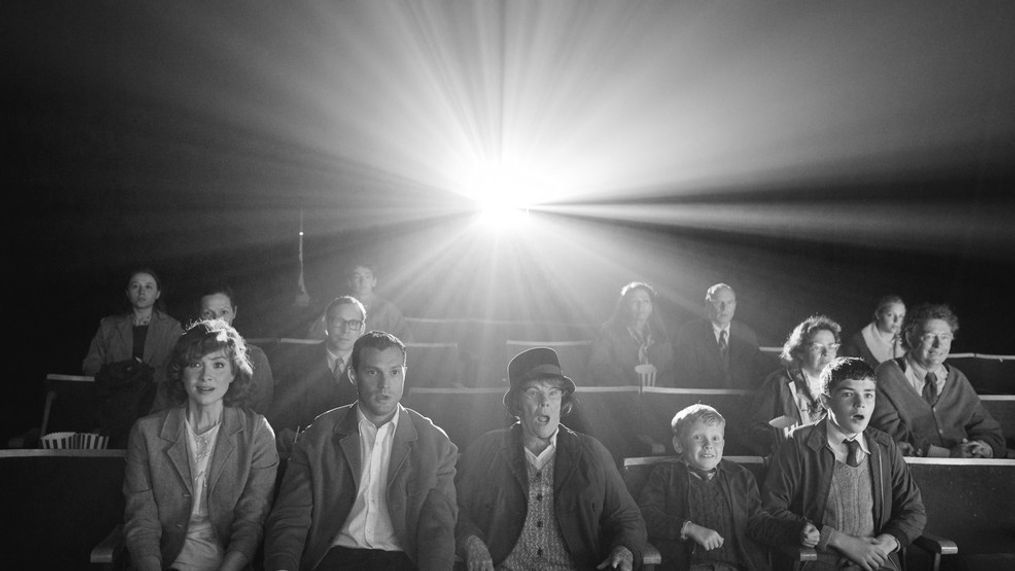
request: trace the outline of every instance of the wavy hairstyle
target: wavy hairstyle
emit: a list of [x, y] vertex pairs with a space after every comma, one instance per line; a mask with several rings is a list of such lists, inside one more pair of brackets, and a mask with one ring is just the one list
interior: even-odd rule
[[840, 325], [825, 315], [812, 315], [795, 327], [788, 337], [783, 346], [780, 358], [785, 365], [796, 364], [805, 351], [805, 346], [811, 342], [815, 334], [821, 330], [826, 330], [832, 333], [837, 344], [841, 342], [841, 329]]
[[235, 329], [220, 319], [199, 321], [190, 325], [177, 341], [168, 366], [168, 394], [171, 400], [177, 404], [183, 404], [188, 399], [183, 379], [183, 372], [186, 366], [214, 352], [223, 351], [231, 362], [234, 378], [222, 400], [226, 406], [245, 406], [252, 390], [252, 376], [253, 372], [245, 342]]

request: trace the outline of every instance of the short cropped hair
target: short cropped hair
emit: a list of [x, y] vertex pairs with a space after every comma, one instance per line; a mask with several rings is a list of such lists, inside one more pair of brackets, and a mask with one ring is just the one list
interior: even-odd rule
[[898, 294], [888, 294], [878, 299], [874, 314], [876, 318], [889, 307], [895, 304], [900, 304], [906, 306], [903, 300]]
[[910, 338], [926, 321], [934, 319], [941, 319], [948, 323], [953, 333], [957, 332], [959, 328], [959, 321], [957, 316], [947, 304], [937, 304], [925, 303], [917, 306], [912, 312], [908, 312], [902, 326], [903, 338], [907, 346], [912, 349], [915, 346], [911, 342]]
[[364, 322], [366, 319], [366, 310], [364, 305], [357, 299], [351, 296], [346, 295], [335, 298], [327, 305], [323, 315], [325, 320], [325, 327], [327, 330], [327, 323], [330, 319], [331, 314], [333, 310], [342, 305], [353, 305], [362, 313]]
[[843, 382], [851, 380], [857, 380], [878, 382], [873, 368], [861, 358], [853, 357], [837, 357], [827, 364], [823, 369], [820, 376], [820, 384], [823, 395], [830, 397], [837, 386]]
[[220, 294], [226, 296], [229, 300], [230, 304], [235, 308], [235, 297], [233, 289], [226, 283], [222, 282], [222, 283], [211, 284], [205, 287], [199, 297], [199, 299], [208, 296]]
[[714, 408], [708, 405], [698, 403], [691, 405], [677, 412], [671, 421], [671, 429], [674, 435], [679, 437], [689, 426], [698, 421], [708, 425], [717, 424], [725, 425], [727, 420]]
[[403, 355], [402, 366], [405, 366], [407, 361], [407, 353], [405, 345], [401, 340], [392, 334], [380, 331], [371, 331], [358, 338], [355, 342], [352, 350], [351, 359], [351, 365], [354, 371], [358, 371], [358, 368], [362, 351], [367, 348], [371, 348], [380, 351], [393, 347], [400, 349]]
[[[518, 386], [530, 382], [545, 382], [558, 384], [558, 388], [562, 388], [563, 392], [561, 407], [561, 416], [569, 415], [573, 410], [576, 405], [576, 400], [574, 392], [569, 390], [563, 390], [566, 384], [563, 380], [555, 376], [543, 376], [526, 379]], [[521, 416], [521, 407], [520, 398], [523, 392], [520, 390], [510, 390], [505, 398], [505, 405], [511, 415], [517, 418]]]
[[226, 406], [244, 406], [252, 389], [252, 378], [253, 372], [246, 343], [234, 328], [219, 319], [198, 321], [189, 326], [179, 339], [174, 347], [168, 367], [168, 394], [171, 400], [177, 404], [186, 403], [187, 395], [183, 379], [183, 371], [188, 364], [199, 360], [205, 356], [221, 350], [231, 362], [234, 378], [222, 400]]
[[707, 289], [705, 299], [706, 303], [711, 303], [714, 298], [718, 295], [719, 291], [724, 289], [728, 289], [735, 297], [736, 293], [734, 289], [729, 285], [725, 283], [718, 283], [711, 286]]
[[821, 330], [826, 330], [832, 333], [836, 343], [840, 343], [841, 326], [825, 315], [812, 315], [795, 327], [785, 342], [779, 358], [786, 364], [793, 364], [799, 356], [803, 354], [805, 345], [811, 342], [814, 335]]

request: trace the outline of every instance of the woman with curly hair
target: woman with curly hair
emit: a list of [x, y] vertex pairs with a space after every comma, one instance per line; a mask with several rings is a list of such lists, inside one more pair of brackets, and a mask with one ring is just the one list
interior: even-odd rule
[[136, 421], [129, 438], [124, 488], [125, 500], [125, 537], [134, 568], [141, 570], [172, 568], [182, 570], [243, 569], [251, 564], [263, 531], [263, 522], [269, 511], [278, 462], [273, 431], [263, 416], [243, 408], [253, 375], [246, 345], [235, 329], [219, 319], [192, 324], [176, 343], [168, 368], [167, 392], [175, 406]]
[[841, 326], [824, 315], [813, 315], [795, 327], [785, 342], [780, 356], [782, 367], [769, 375], [757, 393], [750, 411], [751, 417], [747, 430], [747, 441], [757, 454], [765, 456], [774, 451], [781, 442], [782, 434], [792, 427], [818, 422], [826, 417], [826, 411], [820, 399], [821, 389], [820, 375], [823, 368], [836, 357], [840, 346]]

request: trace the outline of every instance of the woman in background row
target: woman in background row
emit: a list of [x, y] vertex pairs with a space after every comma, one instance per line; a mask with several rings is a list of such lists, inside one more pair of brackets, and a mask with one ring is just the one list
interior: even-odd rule
[[748, 443], [758, 455], [765, 456], [773, 452], [781, 442], [782, 435], [790, 428], [819, 421], [826, 417], [826, 410], [820, 399], [821, 391], [820, 375], [822, 370], [837, 354], [840, 344], [840, 325], [823, 315], [815, 315], [808, 318], [795, 327], [785, 342], [780, 357], [784, 366], [768, 376], [757, 394], [750, 410], [751, 418], [747, 431]]
[[176, 406], [138, 420], [131, 431], [127, 454], [124, 488], [125, 500], [125, 539], [135, 569], [155, 571], [167, 568], [191, 571], [243, 569], [252, 563], [263, 532], [263, 523], [269, 511], [278, 463], [273, 431], [263, 416], [241, 407], [245, 403], [252, 372], [245, 343], [237, 331], [220, 319], [194, 323], [177, 342], [168, 369], [168, 392]]
[[150, 365], [154, 370], [154, 379], [157, 384], [165, 379], [165, 367], [175, 343], [183, 331], [179, 322], [159, 309], [159, 299], [161, 295], [161, 283], [155, 272], [149, 269], [139, 269], [130, 274], [125, 293], [130, 308], [127, 313], [109, 316], [102, 319], [82, 365], [85, 374], [95, 376], [103, 365], [132, 359]]
[[632, 282], [622, 288], [613, 314], [604, 324], [593, 346], [589, 364], [589, 376], [594, 386], [640, 385], [640, 378], [634, 367], [649, 363], [654, 366], [656, 371], [655, 383], [660, 386], [673, 386], [674, 366], [674, 354], [670, 339], [655, 307], [657, 296], [655, 291], [648, 283]]
[[874, 320], [848, 339], [841, 349], [841, 355], [860, 357], [873, 368], [886, 361], [904, 356], [906, 352], [900, 333], [902, 325], [906, 315], [906, 307], [902, 299], [897, 295], [892, 294], [879, 298], [874, 315]]

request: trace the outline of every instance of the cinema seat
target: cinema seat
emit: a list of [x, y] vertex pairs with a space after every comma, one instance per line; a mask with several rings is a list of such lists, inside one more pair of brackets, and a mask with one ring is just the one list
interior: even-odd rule
[[[953, 555], [959, 552], [954, 542], [930, 532], [926, 532], [912, 544], [930, 555], [929, 558], [922, 558], [916, 553], [911, 557], [908, 552], [901, 557], [904, 569], [908, 569], [907, 562], [923, 562], [926, 568], [938, 571], [941, 565], [941, 555]], [[623, 462], [623, 477], [629, 491], [637, 499], [652, 469], [658, 463], [677, 462], [679, 458], [675, 456], [642, 457], [625, 458]], [[744, 466], [752, 472], [760, 487], [764, 481], [767, 468], [762, 457], [755, 456], [724, 456], [725, 459]], [[794, 550], [796, 561], [803, 562], [816, 560], [817, 555], [814, 549], [800, 547]], [[930, 511], [928, 506], [928, 516]]]

